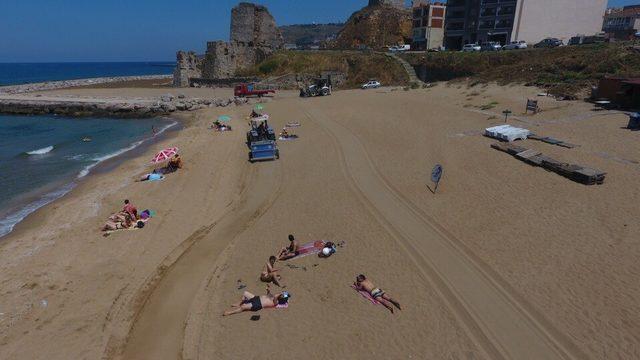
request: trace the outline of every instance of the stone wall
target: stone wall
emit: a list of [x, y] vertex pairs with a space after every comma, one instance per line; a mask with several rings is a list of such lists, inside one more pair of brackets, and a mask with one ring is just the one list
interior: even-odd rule
[[202, 76], [202, 60], [193, 52], [178, 51], [176, 56], [177, 62], [174, 72], [174, 78], [173, 82], [175, 87], [189, 87], [189, 78], [198, 78]]

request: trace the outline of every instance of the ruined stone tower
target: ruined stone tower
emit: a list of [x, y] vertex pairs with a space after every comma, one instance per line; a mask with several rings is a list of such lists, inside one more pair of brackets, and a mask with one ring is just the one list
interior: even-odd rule
[[201, 77], [205, 79], [228, 79], [234, 77], [239, 70], [253, 66], [262, 61], [275, 51], [283, 47], [283, 37], [273, 17], [265, 6], [243, 2], [232, 9], [231, 16], [230, 42], [220, 41], [214, 41], [208, 42], [204, 59], [201, 63], [198, 57], [191, 53], [177, 52], [177, 66], [174, 75], [174, 86], [189, 86], [192, 78]]
[[388, 5], [391, 6], [402, 9], [403, 8], [405, 8], [405, 1], [403, 0], [369, 0], [369, 2], [368, 6]]
[[275, 20], [266, 7], [249, 3], [241, 3], [232, 9], [230, 42], [217, 41], [208, 43], [203, 72], [203, 77], [217, 79], [234, 77], [237, 70], [250, 67], [260, 62], [277, 50], [282, 48], [283, 44], [282, 35], [276, 24]]

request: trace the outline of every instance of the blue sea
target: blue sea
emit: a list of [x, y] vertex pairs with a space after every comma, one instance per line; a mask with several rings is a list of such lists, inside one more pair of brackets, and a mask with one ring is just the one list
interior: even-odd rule
[[82, 79], [88, 78], [122, 76], [163, 75], [168, 75], [172, 73], [176, 63], [164, 62], [113, 62], [109, 63], [0, 63], [0, 86], [52, 81]]
[[[39, 208], [63, 196], [76, 186], [80, 181], [100, 164], [150, 142], [153, 137], [177, 124], [172, 119], [143, 119], [71, 118], [48, 115], [31, 116], [0, 115], [0, 238], [10, 232], [17, 223]], [[160, 62], [128, 63], [0, 63], [0, 85], [9, 85], [39, 82], [114, 76], [162, 75], [172, 73], [174, 64]]]

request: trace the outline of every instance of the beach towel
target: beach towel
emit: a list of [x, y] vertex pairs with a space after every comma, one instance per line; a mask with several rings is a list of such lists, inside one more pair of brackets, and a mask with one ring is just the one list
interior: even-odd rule
[[380, 305], [380, 302], [373, 298], [369, 292], [367, 291], [358, 289], [355, 285], [352, 284], [351, 287], [353, 289], [357, 292], [363, 297], [371, 302], [372, 304], [376, 305]]
[[298, 255], [288, 260], [291, 260], [301, 258], [310, 255], [314, 254], [318, 254], [324, 248], [325, 242], [324, 240], [316, 240], [318, 241], [311, 242], [301, 246], [298, 250]]
[[302, 125], [298, 122], [289, 122], [284, 126], [291, 128], [295, 127], [299, 127]]
[[284, 137], [280, 136], [278, 139], [281, 141], [288, 141], [297, 140], [298, 138], [298, 136], [296, 135], [291, 135], [288, 137]]

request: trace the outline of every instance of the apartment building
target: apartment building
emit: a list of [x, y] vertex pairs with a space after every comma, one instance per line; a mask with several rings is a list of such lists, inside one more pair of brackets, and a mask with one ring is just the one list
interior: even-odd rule
[[429, 1], [415, 1], [412, 10], [413, 31], [411, 49], [414, 50], [425, 50], [443, 47], [444, 35], [444, 28], [446, 9], [446, 4], [439, 2], [432, 3]]
[[616, 9], [608, 9], [605, 15], [603, 25], [602, 31], [605, 32], [607, 37], [622, 40], [627, 40], [633, 38], [636, 33], [640, 31], [640, 5], [632, 5]]
[[488, 41], [495, 41], [505, 44], [511, 41], [522, 40], [531, 43], [535, 43], [547, 37], [555, 37], [566, 41], [577, 34], [594, 34], [600, 31], [602, 19], [606, 8], [607, 0], [448, 0], [445, 24], [445, 46], [450, 49], [458, 49], [468, 43], [480, 43]]

